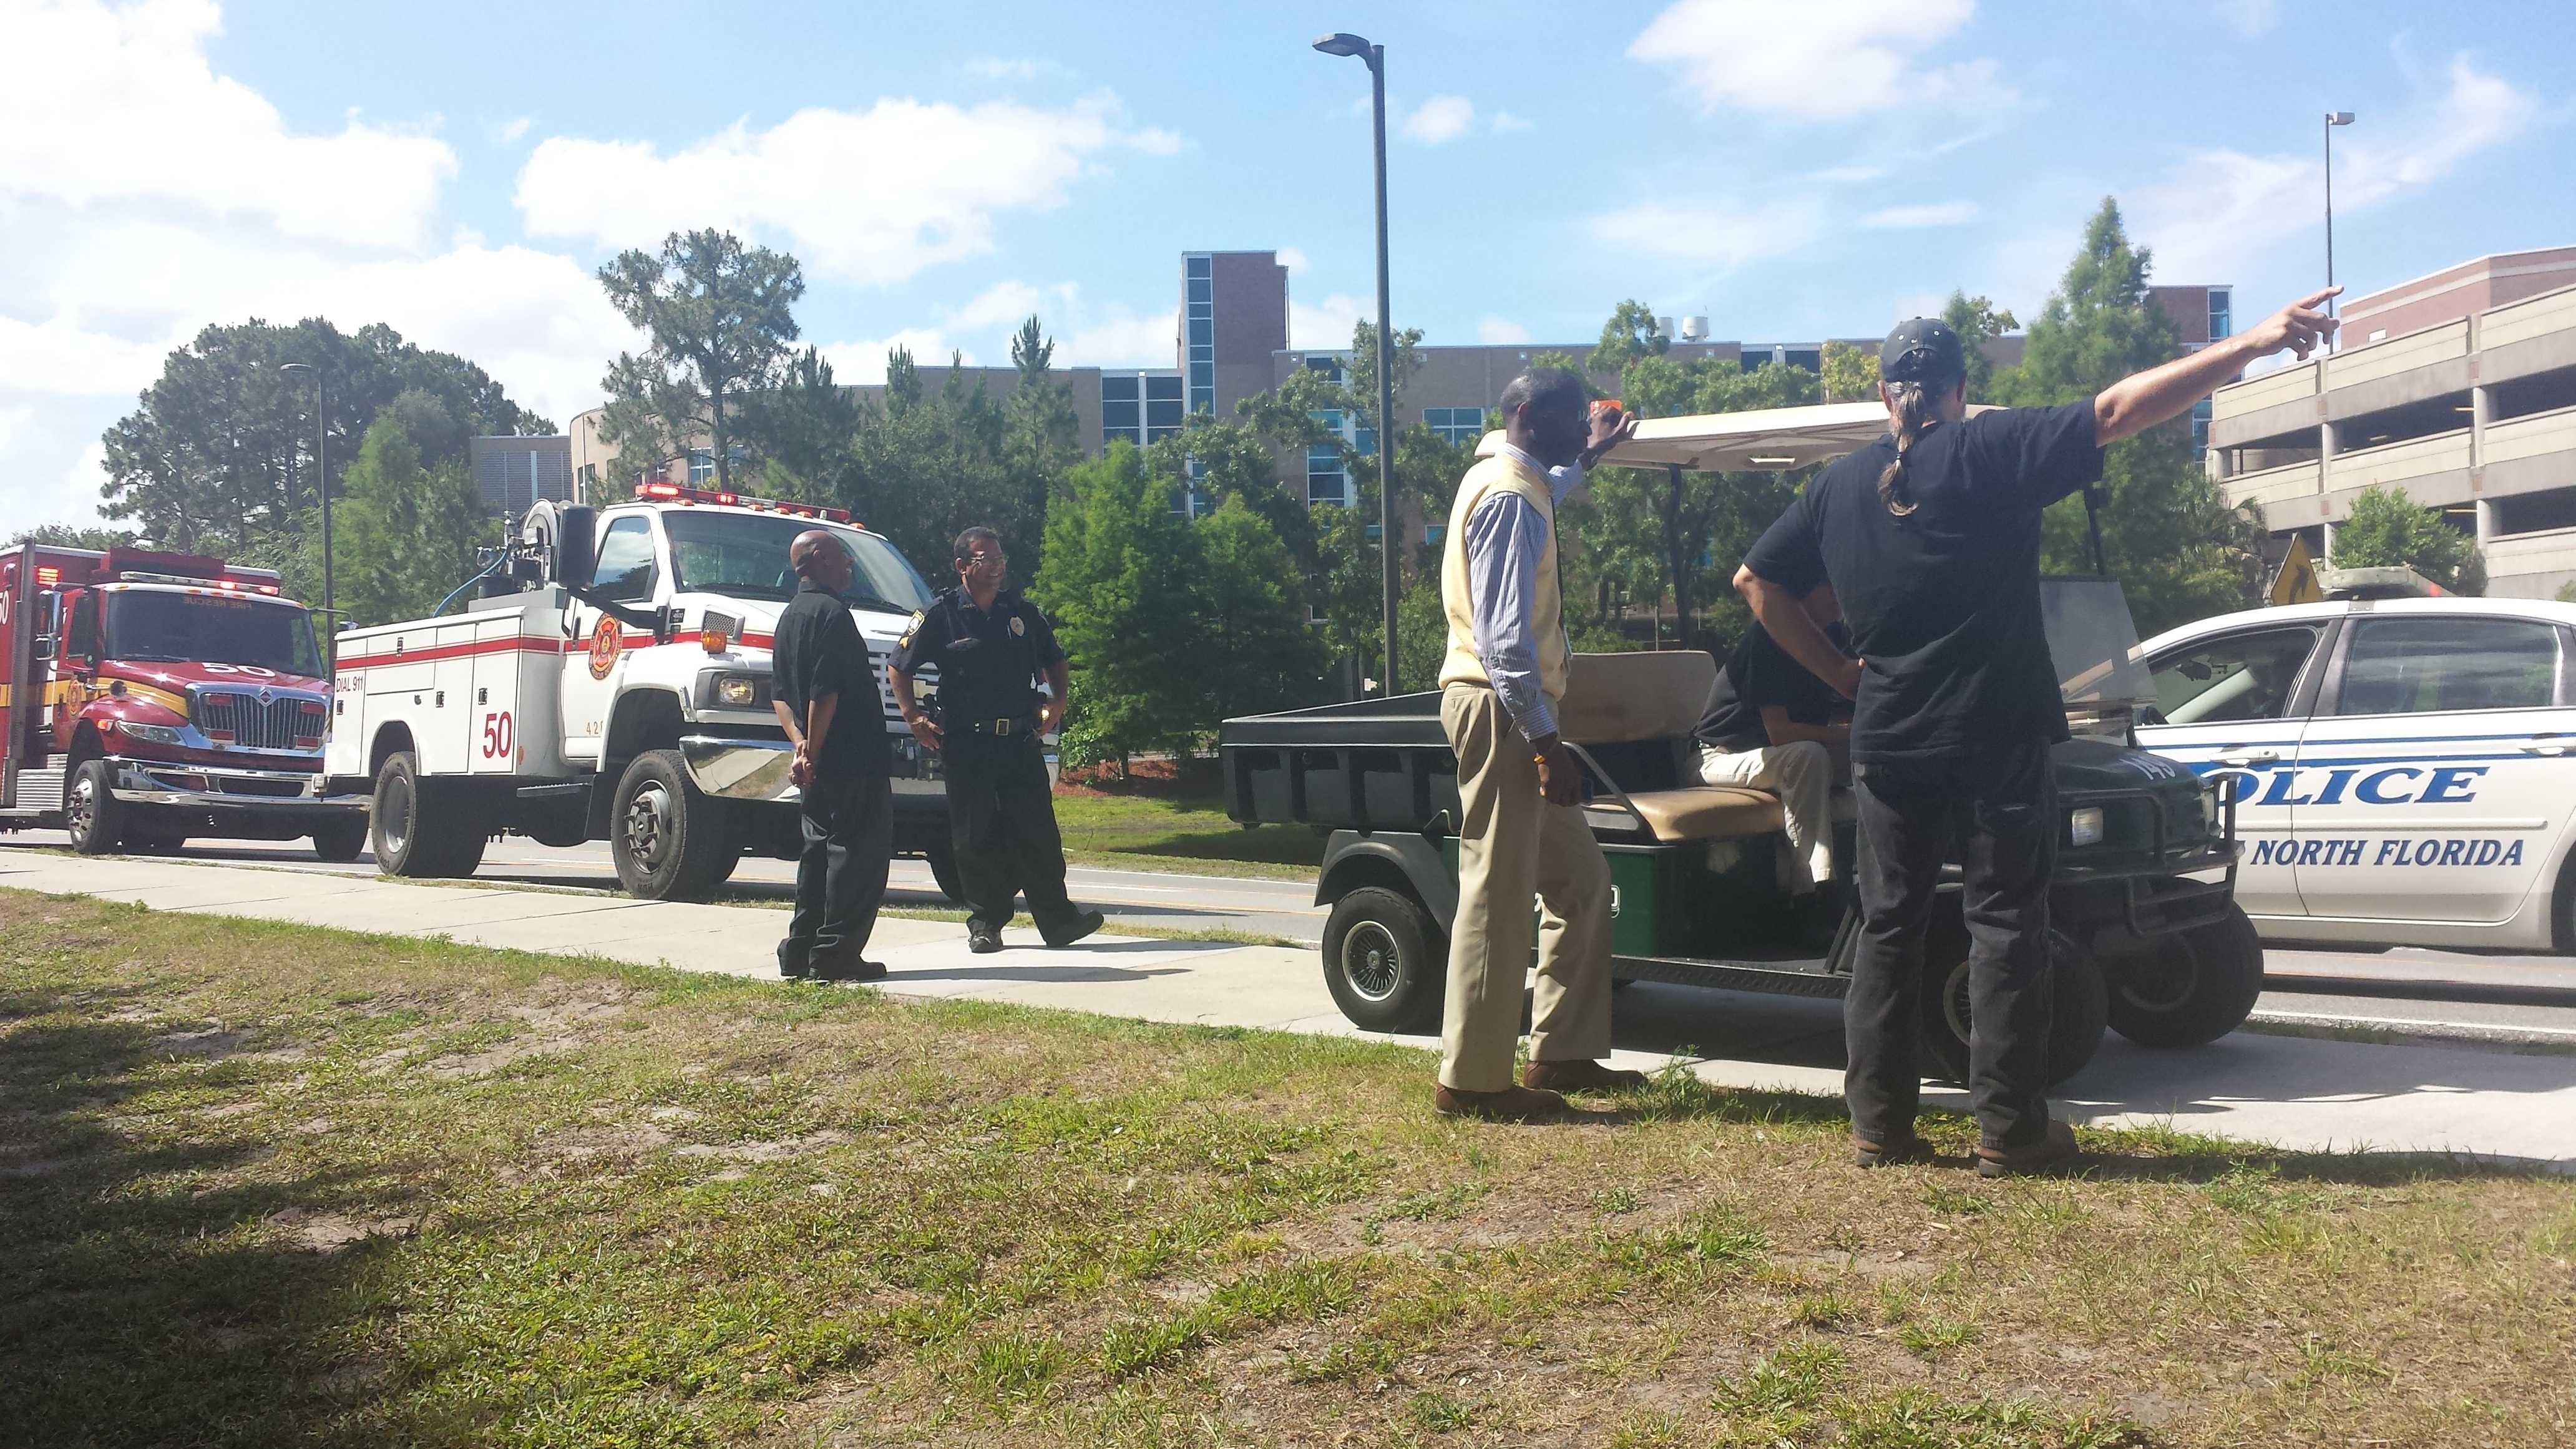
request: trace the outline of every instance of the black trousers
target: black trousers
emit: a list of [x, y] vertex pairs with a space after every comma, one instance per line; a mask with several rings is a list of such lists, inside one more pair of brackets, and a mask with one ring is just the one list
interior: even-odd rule
[[1910, 1131], [1920, 1099], [1914, 1049], [1923, 1007], [1925, 934], [1942, 868], [1954, 849], [1963, 873], [1962, 907], [1970, 940], [1970, 1094], [1985, 1143], [2017, 1147], [2036, 1140], [2048, 1127], [2044, 1076], [2050, 1018], [2048, 888], [2059, 828], [2048, 744], [2034, 739], [1981, 756], [1924, 765], [1857, 764], [1859, 891], [1864, 922], [1845, 1012], [1848, 1054], [1846, 1093], [1856, 1136], [1883, 1144]]
[[959, 884], [969, 909], [969, 924], [999, 931], [1013, 918], [1015, 898], [1025, 892], [1032, 917], [1043, 932], [1067, 928], [1079, 913], [1065, 890], [1066, 867], [1043, 756], [1035, 733], [1016, 730], [1007, 737], [971, 733], [961, 727], [949, 729], [943, 742], [945, 784]]
[[783, 968], [857, 964], [873, 929], [886, 888], [892, 837], [891, 784], [884, 775], [818, 777], [803, 789], [800, 807], [803, 846], [799, 857], [794, 910], [778, 954]]

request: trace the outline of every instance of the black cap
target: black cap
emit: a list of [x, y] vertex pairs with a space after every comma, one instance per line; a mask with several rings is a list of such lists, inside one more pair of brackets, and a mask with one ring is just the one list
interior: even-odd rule
[[1939, 319], [1919, 317], [1902, 322], [1888, 334], [1880, 353], [1880, 374], [1885, 381], [1948, 382], [1964, 378], [1966, 370], [1961, 340], [1955, 330]]

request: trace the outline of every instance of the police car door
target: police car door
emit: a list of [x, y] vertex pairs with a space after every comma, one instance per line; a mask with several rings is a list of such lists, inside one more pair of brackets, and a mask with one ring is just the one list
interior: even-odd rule
[[2352, 919], [2499, 923], [2513, 917], [2540, 878], [2576, 796], [2576, 709], [2569, 708], [2568, 658], [2562, 631], [2550, 621], [2450, 611], [2418, 612], [2384, 606], [2350, 615], [2337, 671], [2302, 742], [2299, 775], [2303, 842], [2294, 870], [2311, 915]]
[[2166, 650], [2148, 661], [2158, 699], [2152, 714], [2141, 714], [2137, 735], [2142, 745], [2208, 776], [2223, 773], [2235, 781], [2238, 803], [2237, 825], [2244, 848], [2235, 896], [2249, 916], [2295, 916], [2307, 913], [2291, 865], [2297, 849], [2297, 812], [2289, 789], [2302, 727], [2332, 619], [2310, 619], [2203, 636]]
[[[590, 604], [576, 601], [571, 608], [572, 629], [563, 669], [561, 725], [565, 741], [564, 753], [573, 759], [598, 760], [614, 692], [616, 669], [630, 640], [641, 636]], [[654, 604], [664, 573], [651, 514], [629, 513], [610, 517], [600, 536], [591, 592], [602, 598], [647, 609]]]

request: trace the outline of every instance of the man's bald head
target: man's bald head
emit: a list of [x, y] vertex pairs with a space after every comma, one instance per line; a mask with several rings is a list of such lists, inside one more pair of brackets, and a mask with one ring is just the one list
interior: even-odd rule
[[852, 576], [853, 560], [849, 551], [828, 530], [814, 529], [799, 534], [792, 540], [788, 553], [789, 566], [799, 577], [836, 591], [846, 589]]

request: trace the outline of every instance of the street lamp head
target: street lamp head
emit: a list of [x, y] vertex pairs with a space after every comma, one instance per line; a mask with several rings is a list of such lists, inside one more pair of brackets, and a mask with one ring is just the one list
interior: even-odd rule
[[1332, 55], [1368, 58], [1373, 48], [1370, 42], [1362, 37], [1344, 32], [1336, 32], [1319, 38], [1312, 43], [1315, 50]]
[[278, 370], [283, 373], [303, 373], [315, 371], [313, 365], [299, 362], [290, 362], [292, 363], [281, 364]]
[[2354, 113], [2346, 111], [2327, 112], [2325, 119], [2328, 126], [2345, 126], [2353, 124], [2355, 119]]

